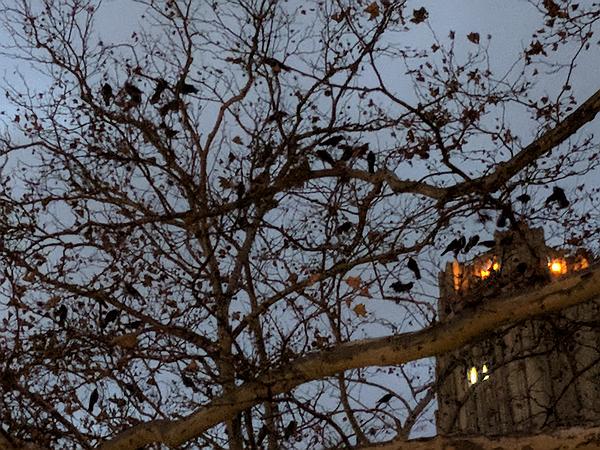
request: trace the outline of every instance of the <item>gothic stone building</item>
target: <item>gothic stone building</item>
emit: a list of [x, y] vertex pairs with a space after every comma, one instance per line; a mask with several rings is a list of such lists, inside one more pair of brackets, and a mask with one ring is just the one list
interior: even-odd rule
[[[437, 359], [436, 373], [439, 387], [438, 394], [437, 429], [443, 435], [477, 434], [498, 435], [522, 432], [534, 432], [547, 428], [600, 423], [600, 299], [533, 320], [496, 330], [481, 340]], [[439, 308], [441, 321], [468, 307], [485, 307], [486, 298], [534, 289], [574, 271], [585, 270], [589, 265], [590, 257], [583, 252], [570, 256], [546, 246], [542, 230], [523, 227], [515, 231], [497, 233], [495, 237], [496, 247], [466, 264], [449, 263], [440, 275], [440, 293]]]

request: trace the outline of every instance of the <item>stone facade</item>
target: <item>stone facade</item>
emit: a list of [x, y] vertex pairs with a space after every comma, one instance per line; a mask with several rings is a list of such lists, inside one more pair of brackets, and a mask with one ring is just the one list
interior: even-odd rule
[[[600, 300], [575, 306], [560, 312], [494, 331], [480, 341], [437, 359], [436, 373], [438, 382], [438, 409], [436, 417], [438, 433], [442, 435], [476, 434], [493, 435], [533, 432], [560, 426], [578, 426], [584, 424], [600, 424]], [[515, 231], [496, 233], [496, 247], [465, 264], [449, 263], [440, 275], [439, 315], [443, 321], [466, 307], [485, 307], [485, 299], [535, 288], [588, 266], [589, 257], [583, 252], [570, 256], [546, 246], [542, 229], [529, 229], [523, 226]]]

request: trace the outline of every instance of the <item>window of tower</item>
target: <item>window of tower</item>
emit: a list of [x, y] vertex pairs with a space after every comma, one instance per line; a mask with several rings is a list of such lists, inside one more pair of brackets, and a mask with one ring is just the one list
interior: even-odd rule
[[489, 277], [493, 271], [499, 271], [500, 265], [495, 256], [493, 258], [489, 258], [480, 262], [475, 267], [475, 275], [480, 278], [485, 279]]
[[467, 380], [469, 385], [473, 385], [480, 381], [485, 381], [489, 380], [490, 372], [489, 366], [487, 363], [482, 365], [479, 369], [475, 366], [470, 367], [467, 371]]
[[478, 379], [478, 373], [477, 368], [474, 366], [468, 370], [467, 374], [467, 378], [469, 382], [470, 385], [473, 385], [477, 383]]
[[548, 260], [548, 267], [552, 275], [558, 276], [563, 275], [567, 273], [567, 264], [564, 258], [553, 258]]

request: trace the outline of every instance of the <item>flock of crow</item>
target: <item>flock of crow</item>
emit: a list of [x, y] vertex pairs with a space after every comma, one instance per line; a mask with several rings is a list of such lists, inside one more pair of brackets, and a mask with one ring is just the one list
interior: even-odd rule
[[[174, 91], [176, 99], [169, 101], [159, 108], [159, 114], [164, 117], [168, 112], [177, 110], [181, 103], [178, 99], [180, 95], [198, 94], [199, 90], [194, 86], [181, 80], [174, 87]], [[142, 90], [131, 82], [126, 82], [123, 86], [122, 90], [129, 98], [129, 105], [133, 107], [138, 106], [142, 103], [143, 95]], [[163, 78], [156, 80], [156, 85], [153, 93], [150, 99], [150, 103], [154, 105], [160, 101], [163, 93], [171, 87]], [[107, 81], [101, 88], [100, 92], [105, 106], [109, 107], [115, 97], [113, 88]]]
[[[343, 135], [335, 135], [329, 137], [318, 144], [318, 148], [315, 153], [316, 157], [333, 167], [339, 163], [347, 162], [354, 158], [366, 158], [368, 173], [375, 174], [376, 154], [369, 149], [369, 144], [351, 145], [345, 143], [346, 139]], [[489, 248], [494, 248], [497, 243], [493, 240], [480, 241], [478, 234], [467, 239], [462, 235], [449, 242], [442, 255], [452, 252], [456, 258], [459, 253], [468, 254], [477, 244]], [[168, 101], [159, 108], [159, 114], [163, 117], [170, 112], [178, 110], [181, 104], [180, 95], [197, 94], [198, 90], [194, 85], [187, 83], [182, 79], [174, 87], [175, 99]], [[127, 94], [130, 106], [137, 106], [141, 104], [143, 96], [143, 92], [131, 82], [126, 82], [123, 87], [123, 92]], [[570, 204], [562, 188], [555, 186], [551, 195], [547, 197], [545, 204], [549, 206], [555, 202], [560, 209], [567, 208]], [[149, 102], [154, 105], [160, 102], [163, 93], [172, 87], [165, 80], [161, 78], [156, 80], [155, 88]], [[266, 57], [261, 61], [276, 74], [291, 68], [275, 58]], [[105, 82], [101, 89], [101, 95], [105, 105], [109, 107], [115, 96], [112, 86]], [[496, 224], [500, 227], [506, 226], [508, 220], [512, 220], [512, 208], [503, 206]], [[410, 291], [414, 287], [414, 282], [406, 282], [396, 281], [390, 285], [395, 292], [402, 293]], [[421, 274], [417, 263], [411, 256], [407, 263], [408, 269], [413, 272], [415, 279], [420, 280]], [[346, 221], [335, 230], [339, 234], [349, 232], [353, 226], [352, 222]], [[529, 202], [531, 198], [528, 194], [521, 194], [515, 199], [523, 204]], [[328, 149], [340, 149], [342, 153], [338, 160], [333, 157]], [[279, 120], [285, 113], [277, 112], [268, 118], [268, 121]], [[107, 317], [102, 321], [103, 328], [117, 317]], [[176, 132], [163, 125], [166, 129], [166, 133], [172, 137]], [[61, 311], [59, 321], [64, 321], [67, 311]], [[238, 191], [238, 197], [244, 194]]]
[[[489, 249], [495, 248], [497, 245], [503, 248], [511, 244], [512, 240], [510, 236], [505, 237], [497, 243], [493, 240], [480, 241], [480, 235], [473, 235], [467, 240], [464, 235], [460, 235], [449, 243], [442, 253], [442, 256], [448, 253], [453, 252], [455, 259], [460, 253], [467, 254], [477, 245], [485, 247]], [[552, 194], [546, 198], [545, 205], [549, 206], [555, 203], [559, 209], [567, 208], [570, 204], [563, 189], [554, 185]], [[409, 291], [413, 286], [414, 282], [403, 283], [399, 281], [391, 284], [391, 288], [395, 291], [400, 293]], [[512, 211], [507, 207], [503, 207], [497, 225], [500, 227], [506, 226], [506, 221]], [[420, 273], [416, 262], [413, 258], [409, 258], [407, 265], [408, 269], [415, 273], [416, 279], [420, 279]], [[515, 199], [523, 203], [530, 201], [531, 197], [527, 194], [522, 194]], [[516, 268], [519, 273], [524, 273], [527, 268], [525, 263], [519, 263]]]

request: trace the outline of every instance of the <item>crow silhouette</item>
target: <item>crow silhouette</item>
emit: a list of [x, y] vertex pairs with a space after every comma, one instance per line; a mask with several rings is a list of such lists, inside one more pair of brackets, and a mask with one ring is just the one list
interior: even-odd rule
[[187, 83], [183, 82], [178, 83], [177, 87], [177, 91], [182, 95], [197, 94], [199, 91], [194, 85]]
[[160, 107], [159, 110], [159, 114], [163, 117], [170, 112], [179, 110], [180, 102], [179, 100], [173, 100]]
[[336, 228], [336, 234], [340, 234], [348, 232], [352, 229], [353, 223], [349, 221], [346, 221]]
[[416, 261], [411, 257], [408, 261], [407, 266], [414, 274], [417, 280], [421, 279], [421, 276], [419, 267]]
[[316, 153], [317, 157], [323, 161], [328, 163], [333, 166], [337, 163], [335, 161], [333, 158], [327, 151], [323, 150], [317, 150]]
[[371, 174], [375, 173], [375, 154], [371, 151], [369, 151], [367, 156], [368, 170]]
[[376, 405], [377, 406], [379, 406], [381, 404], [387, 404], [393, 397], [394, 399], [394, 394], [390, 393], [387, 393], [377, 400]]
[[329, 138], [319, 144], [321, 146], [335, 146], [337, 145], [345, 139], [344, 136], [338, 135]]
[[297, 422], [293, 419], [287, 426], [284, 431], [284, 440], [288, 439], [296, 433], [297, 427]]
[[110, 102], [113, 97], [113, 90], [111, 85], [107, 83], [106, 83], [102, 86], [101, 91], [101, 93], [105, 106], [109, 106]]
[[160, 101], [161, 96], [164, 91], [168, 88], [168, 84], [163, 78], [157, 80], [157, 83], [155, 89], [151, 98], [150, 101], [151, 104], [155, 104]]
[[463, 250], [463, 253], [467, 254], [479, 241], [480, 238], [479, 235], [473, 235], [468, 241]]
[[99, 398], [99, 394], [97, 389], [96, 387], [90, 396], [88, 404], [88, 412], [91, 413], [93, 412], [93, 409]]
[[61, 305], [58, 309], [57, 313], [58, 319], [58, 323], [60, 326], [64, 326], [63, 325], [66, 320], [68, 311], [66, 306], [65, 305]]
[[129, 96], [133, 105], [138, 105], [141, 103], [142, 99], [142, 92], [138, 87], [133, 84], [129, 82], [127, 82], [124, 86], [124, 90]]
[[279, 73], [282, 71], [289, 71], [291, 67], [289, 67], [280, 61], [274, 58], [270, 57], [266, 57], [263, 59], [263, 63], [269, 66], [270, 66], [274, 73]]
[[554, 202], [558, 203], [559, 209], [567, 208], [570, 203], [567, 198], [563, 189], [557, 186], [553, 186], [553, 193], [547, 198], [545, 203], [547, 206], [551, 203]]
[[406, 292], [410, 291], [414, 285], [414, 283], [413, 282], [403, 283], [399, 281], [395, 282], [390, 285], [393, 290], [399, 293]]
[[531, 199], [531, 198], [528, 194], [524, 193], [516, 197], [516, 200], [522, 203], [526, 203], [530, 201]]
[[487, 241], [483, 241], [479, 242], [479, 246], [483, 246], [492, 249], [490, 248], [495, 248], [496, 244], [496, 241], [494, 240], [485, 240]]
[[461, 250], [462, 250], [466, 243], [466, 239], [465, 237], [461, 235], [460, 238], [456, 238], [450, 242], [450, 243], [446, 248], [442, 254], [442, 256], [451, 251], [453, 252], [456, 257]]
[[115, 309], [111, 309], [105, 316], [101, 323], [101, 327], [102, 329], [106, 328], [107, 325], [113, 322], [118, 318], [119, 314], [119, 310]]

